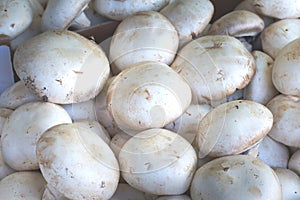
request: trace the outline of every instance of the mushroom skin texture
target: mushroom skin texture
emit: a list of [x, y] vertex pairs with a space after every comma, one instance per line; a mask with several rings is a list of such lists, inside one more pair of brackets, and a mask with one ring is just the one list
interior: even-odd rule
[[39, 169], [38, 161], [36, 155], [36, 144], [43, 132], [52, 127], [59, 124], [68, 123], [72, 123], [71, 119], [68, 114], [64, 109], [59, 106], [55, 104], [43, 102], [30, 102], [22, 105], [12, 112], [6, 121], [3, 128], [2, 132], [1, 143], [3, 158], [6, 163], [12, 168], [19, 171], [24, 170], [35, 170]]
[[271, 138], [287, 146], [296, 147], [300, 148], [300, 132], [299, 128], [300, 121], [299, 117], [300, 111], [300, 97], [288, 96], [280, 94], [275, 97], [266, 105], [273, 114], [274, 118], [274, 122], [272, 128], [268, 134]]
[[187, 191], [188, 189], [194, 173], [196, 169], [197, 161], [196, 153], [190, 143], [176, 133], [163, 129], [148, 129], [137, 134], [127, 141], [119, 153], [119, 158], [120, 168], [122, 172], [122, 176], [128, 184], [137, 189], [144, 192], [159, 195], [178, 195]]
[[282, 199], [285, 200], [295, 200], [300, 199], [300, 178], [296, 173], [291, 170], [283, 168], [275, 168], [273, 169], [277, 176], [281, 185], [282, 191]]
[[47, 184], [44, 191], [42, 198], [42, 200], [69, 200], [57, 191], [49, 184]]
[[29, 171], [27, 172], [16, 172], [7, 176], [3, 179], [0, 182], [0, 199], [7, 199], [22, 200], [26, 199], [35, 200], [41, 200], [46, 183], [46, 182], [40, 172], [33, 171]]
[[191, 196], [193, 200], [203, 199], [208, 200], [214, 200], [218, 199], [229, 200], [236, 199], [241, 197], [245, 200], [263, 200], [268, 199], [277, 200], [281, 200], [281, 187], [278, 178], [272, 169], [267, 165], [261, 161], [251, 156], [243, 155], [236, 155], [232, 156], [227, 156], [216, 159], [207, 163], [198, 169], [195, 174], [190, 188]]
[[212, 102], [224, 99], [234, 93], [238, 89], [244, 88], [251, 80], [255, 72], [255, 61], [252, 55], [243, 45], [240, 41], [233, 37], [224, 35], [214, 35], [212, 36], [203, 36], [189, 43], [180, 50], [171, 66], [174, 70], [186, 80], [191, 88], [193, 96], [192, 101], [193, 104], [211, 104]]
[[161, 128], [178, 118], [188, 107], [191, 101], [191, 91], [189, 86], [181, 77], [166, 64], [158, 62], [149, 61], [135, 64], [124, 70], [113, 80], [108, 89], [107, 96], [107, 104], [108, 110], [116, 123], [121, 130], [129, 134], [134, 134], [150, 128]]
[[282, 48], [277, 55], [274, 61], [272, 73], [272, 80], [274, 85], [279, 92], [286, 95], [299, 96], [300, 98], [300, 78], [299, 80], [300, 72], [299, 66], [300, 62], [300, 38], [294, 40]]
[[0, 32], [0, 39], [8, 37], [8, 38], [12, 39], [16, 37], [26, 30], [30, 25], [32, 23], [33, 17], [33, 9], [32, 9], [30, 0], [3, 0], [1, 1], [0, 2], [0, 17], [1, 21]]
[[245, 10], [234, 10], [236, 11], [232, 11], [225, 15], [220, 18], [213, 23], [208, 32], [208, 35], [228, 35], [236, 37], [253, 36], [255, 36], [261, 32], [264, 28], [264, 21], [256, 14], [252, 12]]
[[48, 0], [47, 5], [43, 14], [41, 23], [42, 29], [43, 31], [52, 30], [60, 30], [67, 29], [71, 24], [76, 17], [80, 15], [85, 7], [86, 7], [90, 0]]
[[205, 0], [173, 0], [159, 12], [166, 16], [175, 27], [178, 33], [179, 37], [179, 48], [182, 47], [200, 34], [206, 27], [212, 18], [214, 11], [214, 7], [210, 0]]
[[292, 170], [294, 172], [299, 176], [300, 176], [300, 150], [298, 150], [292, 154], [289, 160], [288, 165], [288, 169]]
[[42, 99], [37, 96], [33, 94], [33, 92], [28, 89], [25, 85], [25, 83], [21, 81], [17, 81], [17, 82], [12, 85], [12, 86], [8, 88], [0, 94], [0, 107], [3, 107], [11, 109], [15, 109], [23, 104], [35, 101], [42, 101]]
[[268, 55], [265, 53], [261, 51], [253, 51], [252, 54], [255, 60], [256, 68], [255, 74], [253, 78], [249, 84], [244, 88], [244, 99], [257, 102], [262, 104], [265, 105], [274, 97], [279, 93], [274, 86], [272, 80], [273, 59]]
[[253, 0], [252, 2], [257, 12], [263, 15], [269, 16], [277, 19], [296, 18], [300, 17], [300, 2], [297, 0], [271, 0], [273, 1], [267, 0]]
[[205, 156], [218, 157], [227, 155], [238, 154], [245, 151], [253, 146], [257, 143], [264, 137], [267, 135], [271, 128], [273, 123], [273, 116], [270, 110], [261, 104], [255, 102], [244, 100], [237, 100], [222, 104], [219, 106], [213, 109], [201, 120], [199, 124], [195, 142], [196, 142], [196, 147], [199, 152], [198, 155], [199, 158], [204, 158]]
[[93, 99], [88, 100], [83, 102], [68, 104], [63, 104], [61, 105], [68, 113], [73, 121], [86, 120], [96, 120], [97, 118], [96, 113], [95, 115], [96, 110], [95, 105], [95, 100]]
[[284, 145], [274, 140], [267, 135], [268, 136], [265, 136], [259, 144], [258, 149], [258, 158], [271, 167], [276, 167], [287, 168], [288, 164], [289, 156], [289, 152], [288, 148]]
[[92, 2], [93, 8], [95, 11], [101, 15], [113, 20], [121, 21], [125, 19], [125, 18], [138, 12], [147, 11], [158, 11], [168, 4], [169, 0], [146, 0], [148, 1], [140, 0], [127, 0], [123, 1], [117, 0], [93, 0]]
[[109, 52], [109, 58], [113, 72], [115, 75], [129, 66], [139, 62], [148, 61], [158, 61], [167, 64], [171, 64], [177, 52], [179, 40], [177, 32], [175, 28], [167, 18], [158, 12], [152, 11], [148, 11], [144, 12], [139, 12], [128, 17], [121, 22], [116, 29], [112, 37]]
[[61, 30], [63, 31], [47, 31], [24, 42], [18, 47], [14, 55], [14, 67], [17, 74], [29, 89], [45, 101], [61, 104], [66, 104], [82, 102], [94, 98], [100, 92], [109, 76], [110, 71], [108, 59], [102, 49], [98, 45], [74, 32]]
[[277, 21], [271, 24], [262, 31], [261, 36], [262, 48], [264, 52], [265, 52], [274, 58], [276, 58], [281, 49], [289, 43], [296, 39], [300, 37], [300, 19], [285, 19]]
[[118, 162], [108, 145], [95, 133], [89, 129], [75, 124], [62, 124], [47, 130], [40, 138], [37, 144], [37, 156], [42, 174], [47, 182], [49, 184], [56, 190], [67, 198], [76, 200], [85, 199], [108, 199], [115, 193], [119, 179], [119, 167]]
[[119, 153], [124, 145], [132, 136], [123, 132], [118, 132], [120, 133], [115, 134], [111, 140], [109, 145], [111, 149], [114, 153], [117, 158], [119, 155]]

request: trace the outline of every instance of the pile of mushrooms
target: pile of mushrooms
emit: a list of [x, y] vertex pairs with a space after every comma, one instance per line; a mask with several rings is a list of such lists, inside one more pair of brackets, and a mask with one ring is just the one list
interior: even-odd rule
[[[236, 2], [230, 11], [216, 18], [221, 0], [126, 0], [0, 0], [0, 44], [9, 41], [13, 67], [17, 80], [0, 94], [0, 199], [72, 200], [122, 200], [126, 199], [153, 200], [213, 200], [217, 199], [274, 200], [300, 199], [300, 68], [300, 1], [243, 0]], [[112, 23], [115, 28], [111, 37], [100, 41], [84, 31], [96, 31], [104, 37], [106, 33], [103, 27]]]

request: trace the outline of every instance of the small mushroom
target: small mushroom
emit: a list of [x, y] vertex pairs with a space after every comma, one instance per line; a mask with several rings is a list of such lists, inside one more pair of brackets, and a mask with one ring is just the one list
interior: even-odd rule
[[175, 27], [178, 33], [179, 37], [179, 48], [182, 47], [200, 34], [206, 27], [212, 18], [214, 11], [214, 7], [210, 0], [188, 0], [190, 1], [183, 0], [173, 0], [159, 12], [166, 16]]
[[12, 168], [19, 171], [24, 170], [34, 170], [39, 169], [38, 161], [36, 155], [36, 145], [38, 140], [44, 131], [56, 125], [64, 123], [71, 123], [71, 119], [68, 114], [64, 109], [57, 105], [51, 103], [41, 102], [30, 102], [22, 105], [13, 111], [5, 123], [2, 132], [1, 143], [3, 158], [6, 163]]
[[197, 170], [192, 181], [190, 191], [192, 200], [200, 199], [211, 200], [221, 199], [230, 200], [240, 198], [244, 200], [254, 200], [259, 199], [263, 200], [268, 199], [277, 200], [281, 200], [281, 187], [278, 178], [272, 169], [267, 165], [261, 161], [251, 156], [243, 155], [236, 155], [232, 156], [227, 156], [219, 158], [205, 164]]
[[260, 103], [264, 105], [266, 104], [274, 97], [279, 93], [274, 86], [272, 80], [272, 75], [273, 59], [268, 55], [261, 51], [253, 51], [252, 54], [255, 60], [256, 68], [255, 74], [253, 78], [249, 84], [244, 88], [244, 99], [257, 102]]
[[167, 64], [171, 64], [171, 63], [175, 57], [178, 47], [179, 40], [178, 38], [178, 34], [175, 28], [167, 18], [158, 12], [152, 11], [148, 11], [146, 12], [139, 12], [128, 17], [121, 22], [116, 29], [112, 37], [109, 52], [109, 60], [112, 65], [111, 67], [114, 74], [116, 74], [133, 64], [144, 61], [158, 61]]
[[258, 158], [271, 167], [276, 167], [287, 168], [289, 157], [289, 152], [288, 148], [284, 145], [274, 140], [268, 136], [267, 136], [263, 138], [263, 140], [259, 143], [258, 152]]
[[145, 11], [158, 11], [168, 4], [169, 0], [146, 0], [148, 1], [140, 0], [128, 0], [124, 1], [116, 0], [94, 0], [93, 2], [92, 0], [94, 10], [99, 13], [99, 14], [108, 18], [114, 20], [120, 21], [131, 15], [133, 15], [138, 12]]
[[11, 109], [15, 109], [20, 106], [26, 103], [36, 101], [42, 101], [42, 99], [35, 95], [26, 87], [24, 82], [20, 81], [19, 81], [15, 83], [10, 87], [8, 88], [0, 95], [0, 107], [3, 107]]
[[196, 138], [196, 147], [199, 152], [198, 155], [199, 158], [204, 158], [205, 156], [218, 157], [227, 155], [238, 154], [250, 148], [254, 145], [258, 143], [261, 139], [267, 135], [271, 128], [273, 123], [273, 116], [269, 109], [258, 103], [245, 100], [237, 100], [222, 104], [219, 106], [211, 110], [200, 122]]
[[23, 32], [29, 27], [32, 22], [33, 18], [33, 9], [32, 9], [30, 0], [4, 0], [0, 1], [0, 17], [1, 21], [0, 32], [0, 39], [7, 37], [11, 39], [15, 38]]
[[271, 24], [271, 25], [263, 30], [261, 34], [262, 50], [274, 58], [276, 58], [280, 50], [289, 43], [296, 39], [300, 37], [300, 19], [284, 19]]
[[96, 100], [92, 99], [87, 101], [77, 103], [67, 104], [63, 104], [61, 105], [68, 113], [73, 121], [86, 120], [96, 120], [97, 118], [95, 108], [95, 101]]
[[193, 98], [191, 103], [198, 104], [210, 104], [215, 101], [221, 100], [231, 95], [238, 89], [244, 88], [251, 80], [255, 72], [255, 62], [253, 57], [243, 45], [241, 42], [233, 37], [224, 35], [216, 35], [212, 36], [203, 36], [189, 43], [183, 48], [179, 52], [171, 66], [178, 73], [187, 81], [192, 90]]
[[9, 175], [0, 181], [0, 199], [21, 200], [27, 199], [34, 200], [41, 200], [46, 183], [41, 173], [39, 172], [33, 171], [29, 171], [27, 172], [16, 172], [12, 174]]
[[75, 18], [81, 14], [89, 2], [91, 0], [75, 0], [77, 1], [71, 0], [48, 0], [47, 5], [43, 14], [41, 23], [42, 25], [42, 29], [43, 31], [50, 30], [60, 30], [67, 29], [71, 24]]
[[132, 134], [151, 128], [160, 128], [165, 126], [179, 117], [188, 107], [191, 101], [191, 90], [187, 83], [174, 71], [166, 64], [159, 62], [148, 61], [150, 62], [142, 62], [131, 66], [123, 71], [113, 80], [108, 89], [107, 96], [107, 105], [110, 113], [114, 120], [121, 130], [127, 133]]
[[208, 30], [208, 35], [228, 35], [236, 37], [255, 36], [261, 32], [264, 28], [264, 22], [259, 16], [252, 12], [244, 10], [235, 10], [223, 16], [214, 22], [210, 28], [209, 32]]
[[300, 108], [300, 98], [298, 97], [288, 96], [280, 94], [275, 97], [266, 105], [270, 110], [273, 114], [274, 118], [274, 123], [271, 130], [268, 134], [271, 138], [287, 146], [300, 147], [300, 132], [299, 128], [300, 122], [299, 116]]
[[86, 101], [95, 97], [100, 92], [109, 76], [110, 71], [108, 59], [103, 51], [98, 45], [74, 32], [61, 30], [63, 31], [47, 31], [24, 42], [18, 47], [14, 55], [14, 67], [17, 74], [27, 87], [31, 89], [34, 93], [45, 101], [62, 104], [76, 103]]
[[148, 129], [137, 134], [127, 141], [119, 153], [119, 158], [120, 168], [122, 172], [122, 176], [128, 184], [137, 189], [144, 192], [159, 195], [178, 195], [187, 191], [188, 189], [197, 165], [197, 157], [195, 151], [189, 142], [177, 134], [165, 129]]
[[178, 134], [184, 138], [191, 143], [194, 141], [198, 128], [200, 122], [207, 113], [211, 110], [210, 106], [206, 104], [199, 105], [191, 104], [187, 109], [181, 116], [174, 121], [167, 125], [165, 128], [174, 132]]
[[274, 61], [272, 73], [272, 80], [274, 85], [279, 92], [286, 95], [300, 96], [300, 79], [298, 78], [300, 75], [299, 63], [300, 55], [300, 38], [294, 40], [282, 48], [279, 52]]
[[300, 178], [296, 173], [291, 170], [282, 168], [274, 168], [274, 172], [275, 172], [278, 178], [281, 185], [282, 191], [282, 199], [285, 200], [293, 200], [300, 199]]
[[296, 0], [271, 0], [273, 1], [267, 0], [253, 0], [252, 2], [257, 12], [263, 15], [268, 16], [279, 19], [293, 18], [297, 18], [300, 17], [300, 1]]
[[47, 130], [40, 138], [37, 144], [37, 156], [40, 168], [45, 180], [56, 190], [67, 198], [72, 199], [108, 199], [115, 193], [119, 179], [119, 166], [117, 160], [108, 145], [95, 133], [88, 128], [73, 124], [62, 124]]

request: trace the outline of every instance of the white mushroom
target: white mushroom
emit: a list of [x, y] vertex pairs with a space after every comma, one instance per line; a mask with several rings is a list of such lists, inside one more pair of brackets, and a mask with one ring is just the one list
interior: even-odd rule
[[300, 17], [300, 1], [296, 0], [253, 0], [252, 2], [257, 12], [261, 14], [279, 19], [292, 18], [296, 18]]
[[4, 160], [9, 166], [16, 170], [34, 170], [39, 169], [38, 162], [36, 156], [36, 145], [38, 140], [43, 133], [47, 129], [59, 124], [66, 123], [71, 123], [71, 119], [65, 110], [59, 106], [51, 103], [39, 102], [29, 102], [31, 103], [24, 104], [13, 111], [4, 125], [1, 140], [2, 152]]
[[276, 58], [277, 55], [281, 49], [289, 43], [296, 39], [300, 37], [300, 19], [284, 19], [271, 24], [270, 26], [264, 29], [261, 35], [262, 48], [264, 52], [265, 52], [274, 58]]
[[217, 157], [234, 154], [238, 154], [250, 148], [257, 143], [264, 137], [267, 135], [271, 128], [273, 123], [273, 117], [271, 112], [264, 106], [255, 102], [244, 100], [235, 100], [221, 105], [211, 110], [200, 122], [196, 138], [196, 146], [199, 151], [198, 158], [202, 158], [208, 155], [213, 157]]
[[272, 169], [261, 161], [250, 156], [244, 155], [237, 155], [233, 156], [227, 156], [216, 159], [204, 165], [197, 170], [195, 174], [190, 188], [192, 200], [204, 199], [207, 200], [214, 200], [218, 199], [229, 200], [240, 198], [244, 200], [264, 200], [268, 199], [277, 200], [281, 200], [281, 187], [278, 178]]
[[231, 95], [238, 89], [244, 88], [251, 80], [255, 71], [255, 65], [253, 56], [248, 51], [241, 42], [233, 37], [224, 35], [216, 35], [214, 36], [203, 36], [189, 43], [179, 52], [171, 66], [178, 73], [188, 82], [192, 90], [193, 96], [192, 102], [196, 104], [200, 104], [204, 103], [209, 104], [213, 101], [221, 100]]
[[36, 93], [40, 97], [47, 101], [56, 103], [65, 104], [76, 103], [86, 101], [95, 97], [101, 90], [109, 76], [110, 69], [107, 57], [99, 46], [80, 35], [70, 31], [47, 31], [24, 42], [18, 47], [14, 55], [14, 67], [20, 79], [24, 81], [26, 86]]
[[138, 62], [147, 61], [158, 61], [169, 65], [173, 60], [177, 51], [179, 41], [177, 32], [175, 28], [167, 18], [158, 12], [152, 11], [148, 11], [146, 12], [140, 12], [130, 16], [124, 20], [119, 24], [112, 37], [109, 53], [109, 58], [112, 65], [112, 71], [116, 74], [129, 66]]
[[119, 179], [119, 168], [117, 160], [108, 145], [95, 133], [89, 129], [75, 124], [62, 124], [49, 129], [42, 135], [37, 144], [37, 156], [42, 174], [47, 182], [49, 184], [56, 190], [67, 198], [76, 200], [87, 199], [108, 199], [115, 193]]
[[285, 200], [295, 200], [300, 199], [300, 177], [295, 173], [291, 170], [282, 168], [275, 168], [274, 171], [276, 174], [278, 178], [281, 185], [282, 191], [282, 199]]
[[68, 28], [71, 24], [74, 19], [82, 13], [85, 7], [86, 7], [90, 0], [48, 0], [47, 5], [43, 14], [42, 19], [42, 29], [43, 31], [50, 30], [60, 30]]
[[30, 25], [32, 23], [33, 17], [33, 9], [32, 9], [30, 0], [1, 0], [0, 3], [0, 17], [1, 21], [0, 30], [0, 40], [4, 37], [8, 37], [11, 39], [16, 37], [26, 30]]
[[300, 54], [300, 38], [294, 40], [282, 48], [277, 55], [274, 62], [273, 66], [272, 75], [272, 79], [273, 83], [277, 90], [283, 94], [296, 96], [300, 96], [300, 78], [299, 80], [300, 72], [299, 66], [300, 60], [299, 62]]
[[73, 121], [86, 120], [96, 120], [97, 118], [96, 114], [95, 101], [96, 100], [92, 99], [87, 101], [77, 103], [67, 104], [63, 104], [61, 105], [68, 113]]
[[10, 87], [5, 90], [0, 96], [0, 107], [3, 107], [11, 109], [15, 109], [21, 105], [30, 102], [37, 101], [41, 101], [42, 99], [35, 95], [26, 87], [24, 82], [20, 81], [18, 81]]
[[194, 140], [197, 132], [199, 124], [203, 117], [211, 110], [210, 106], [206, 104], [199, 105], [191, 104], [187, 109], [181, 116], [174, 121], [167, 125], [165, 128], [174, 132], [180, 135], [184, 138], [192, 144]]
[[289, 169], [293, 171], [298, 174], [299, 177], [300, 175], [300, 150], [297, 150], [297, 151], [293, 153], [289, 160], [288, 165], [288, 169]]
[[146, 0], [148, 1], [141, 0], [128, 0], [124, 1], [116, 0], [95, 0], [91, 2], [93, 2], [93, 6], [94, 10], [98, 12], [99, 14], [111, 19], [120, 21], [125, 19], [125, 18], [138, 12], [145, 11], [157, 11], [159, 10], [168, 4], [169, 0]]
[[299, 114], [300, 110], [300, 98], [291, 96], [287, 96], [280, 94], [272, 99], [266, 106], [268, 107], [273, 114], [274, 120], [273, 126], [271, 130], [268, 135], [273, 139], [287, 146], [300, 147], [300, 132], [299, 128], [300, 122]]
[[74, 123], [75, 124], [88, 128], [97, 134], [106, 144], [110, 144], [111, 139], [109, 135], [102, 125], [97, 121], [87, 120], [80, 120]]
[[191, 180], [196, 169], [197, 161], [196, 153], [192, 146], [183, 138], [177, 134], [164, 129], [151, 129], [144, 131], [137, 134], [127, 141], [120, 152], [119, 157], [120, 168], [122, 172], [122, 176], [128, 184], [137, 189], [149, 193], [159, 195], [176, 195], [181, 194], [188, 190]]
[[74, 19], [69, 28], [69, 29], [75, 31], [73, 30], [77, 30], [89, 27], [91, 26], [91, 22], [85, 13], [86, 12], [81, 12], [81, 14]]
[[214, 7], [210, 0], [206, 0], [173, 0], [159, 12], [166, 16], [175, 27], [178, 33], [179, 37], [179, 48], [183, 46], [199, 35], [206, 27], [210, 21], [213, 15], [214, 11]]
[[42, 200], [69, 200], [65, 197], [51, 186], [50, 184], [47, 184], [42, 197]]
[[27, 171], [29, 172], [16, 172], [12, 174], [11, 174], [0, 181], [0, 199], [11, 200], [22, 200], [26, 199], [35, 200], [41, 200], [46, 183], [41, 173], [39, 172], [31, 171]]
[[124, 145], [132, 136], [123, 132], [118, 132], [120, 133], [115, 134], [111, 140], [110, 144], [109, 145], [111, 149], [114, 153], [117, 158], [119, 155], [119, 153]]
[[253, 36], [255, 36], [261, 32], [264, 28], [264, 21], [256, 14], [252, 12], [244, 10], [235, 10], [223, 16], [214, 22], [210, 28], [209, 32], [208, 30], [208, 35], [228, 35], [236, 37]]
[[108, 109], [117, 124], [124, 132], [132, 134], [151, 128], [158, 128], [163, 127], [178, 118], [188, 107], [191, 101], [191, 92], [187, 83], [174, 71], [166, 64], [158, 62], [142, 62], [132, 66], [124, 70], [113, 80], [108, 89], [107, 96], [107, 103]]
[[279, 93], [274, 86], [272, 80], [272, 75], [273, 59], [268, 55], [261, 51], [253, 51], [252, 54], [255, 60], [256, 67], [256, 71], [254, 76], [250, 83], [244, 88], [244, 99], [245, 99], [253, 101], [260, 103], [264, 105], [268, 103], [271, 99]]
[[263, 138], [263, 140], [259, 143], [258, 152], [258, 158], [271, 167], [276, 167], [287, 168], [289, 157], [289, 152], [288, 148], [284, 145], [278, 142], [277, 142], [268, 136], [267, 136]]

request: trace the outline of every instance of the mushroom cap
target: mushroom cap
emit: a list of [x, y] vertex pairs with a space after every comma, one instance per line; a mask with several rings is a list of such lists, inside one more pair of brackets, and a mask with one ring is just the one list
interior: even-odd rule
[[119, 179], [119, 166], [117, 160], [108, 145], [95, 133], [88, 128], [73, 124], [62, 124], [47, 130], [40, 138], [37, 144], [37, 157], [41, 171], [45, 179], [53, 188], [66, 197], [70, 199], [108, 199], [115, 193]]
[[111, 140], [110, 144], [109, 145], [111, 149], [114, 153], [116, 157], [118, 157], [121, 150], [124, 145], [132, 136], [123, 132], [118, 132], [120, 133], [115, 134]]
[[259, 144], [258, 151], [258, 158], [271, 167], [276, 167], [287, 168], [289, 157], [289, 152], [288, 148], [284, 145], [274, 140], [270, 137], [268, 136], [269, 135], [265, 136]]
[[245, 200], [262, 200], [266, 199], [281, 200], [281, 187], [277, 176], [271, 168], [261, 161], [251, 156], [243, 155], [236, 155], [232, 156], [227, 156], [215, 159], [207, 163], [198, 169], [195, 174], [190, 189], [192, 199], [201, 199], [210, 200], [221, 199], [225, 200], [236, 199], [237, 195]]
[[221, 100], [231, 95], [238, 89], [244, 88], [251, 80], [255, 72], [255, 62], [253, 57], [250, 52], [246, 49], [240, 41], [233, 37], [224, 35], [215, 35], [213, 36], [203, 36], [189, 43], [183, 48], [180, 50], [171, 66], [178, 73], [187, 81], [192, 90], [193, 98], [192, 103], [197, 104], [202, 104], [204, 103], [209, 104], [213, 101]]
[[20, 81], [18, 81], [15, 83], [10, 87], [1, 93], [0, 98], [0, 107], [3, 107], [11, 109], [15, 109], [21, 105], [27, 103], [35, 101], [41, 101], [42, 99], [37, 96], [30, 90], [26, 87], [24, 82]]
[[291, 170], [283, 168], [275, 168], [274, 171], [276, 174], [278, 178], [281, 185], [282, 191], [282, 199], [300, 199], [300, 178], [296, 173]]
[[264, 28], [264, 21], [256, 14], [252, 12], [245, 10], [236, 10], [228, 13], [223, 16], [214, 22], [210, 28], [209, 32], [208, 30], [208, 35], [228, 35], [236, 37], [253, 36], [255, 36], [261, 32]]
[[167, 64], [171, 64], [171, 63], [175, 57], [179, 43], [178, 34], [175, 28], [167, 18], [158, 12], [152, 11], [147, 11], [145, 12], [139, 12], [128, 17], [121, 22], [116, 29], [112, 37], [109, 52], [109, 58], [112, 65], [112, 70], [115, 74], [123, 70], [133, 64], [144, 61], [158, 61]]
[[214, 11], [214, 7], [210, 0], [188, 0], [190, 1], [183, 0], [173, 0], [159, 12], [166, 16], [175, 27], [178, 33], [179, 37], [179, 46], [181, 47], [196, 37], [204, 30], [212, 18]]
[[97, 118], [96, 114], [95, 101], [94, 99], [91, 99], [83, 102], [68, 104], [63, 104], [61, 105], [68, 113], [73, 121], [86, 120], [96, 120]]
[[300, 98], [298, 97], [288, 96], [280, 94], [275, 97], [266, 105], [273, 114], [274, 118], [274, 122], [272, 128], [268, 134], [271, 138], [287, 146], [300, 147], [300, 132], [299, 128], [300, 121], [299, 117], [300, 109]]
[[255, 74], [253, 78], [249, 84], [244, 88], [244, 99], [257, 102], [262, 104], [264, 105], [266, 104], [274, 97], [279, 93], [274, 86], [272, 80], [273, 59], [268, 55], [262, 51], [258, 51], [254, 50], [252, 54], [255, 60], [256, 68]]
[[218, 157], [226, 155], [238, 154], [248, 149], [260, 141], [263, 137], [267, 135], [271, 128], [273, 123], [273, 116], [269, 109], [258, 103], [245, 100], [237, 100], [235, 101], [227, 102], [211, 110], [200, 122], [196, 138], [196, 145], [199, 151], [198, 158], [202, 158], [208, 155], [212, 157]]
[[138, 63], [122, 71], [112, 82], [109, 87], [107, 94], [107, 102], [108, 110], [121, 130], [127, 133], [134, 134], [140, 131], [150, 128], [158, 128], [163, 127], [180, 116], [188, 107], [191, 101], [191, 92], [187, 83], [174, 71], [166, 64], [158, 62], [148, 62]]
[[296, 39], [300, 37], [300, 19], [284, 19], [278, 21], [271, 24], [263, 30], [260, 37], [261, 37], [262, 47], [263, 51], [265, 52], [274, 58], [276, 58], [281, 49], [289, 43]]
[[279, 92], [286, 95], [300, 96], [300, 78], [299, 80], [300, 72], [299, 64], [300, 62], [300, 38], [294, 40], [282, 48], [277, 55], [274, 61], [272, 73], [272, 80], [274, 85]]
[[48, 0], [47, 5], [43, 14], [41, 23], [42, 29], [43, 31], [52, 30], [62, 30], [68, 28], [76, 17], [80, 15], [80, 14], [87, 5], [88, 4], [90, 0], [75, 0], [77, 1], [71, 0]]
[[16, 51], [14, 57], [14, 68], [20, 79], [24, 81], [26, 86], [40, 97], [47, 101], [62, 104], [76, 103], [86, 101], [96, 96], [101, 90], [108, 78], [110, 70], [108, 60], [105, 54], [98, 45], [80, 35], [70, 31], [47, 31], [26, 41], [19, 46]]
[[33, 171], [29, 171], [27, 172], [16, 172], [7, 176], [3, 179], [0, 182], [0, 199], [7, 199], [22, 200], [26, 199], [35, 200], [41, 200], [46, 183], [41, 173], [39, 172]]
[[196, 153], [190, 143], [177, 134], [165, 129], [148, 129], [148, 130], [138, 133], [127, 141], [119, 153], [119, 158], [120, 168], [122, 172], [122, 176], [128, 184], [137, 189], [149, 193], [159, 195], [177, 195], [186, 192], [188, 189], [194, 173], [196, 169], [197, 161]]
[[161, 9], [168, 4], [169, 0], [146, 0], [148, 1], [140, 0], [129, 0], [123, 1], [113, 0], [94, 0], [93, 3], [93, 7], [95, 11], [99, 13], [99, 14], [108, 18], [114, 20], [120, 21], [125, 19], [125, 18], [138, 12], [145, 11], [157, 11]]
[[300, 1], [296, 0], [271, 0], [273, 1], [267, 0], [253, 0], [252, 3], [254, 6], [257, 12], [261, 14], [279, 19], [293, 18], [297, 18], [300, 17]]
[[71, 119], [68, 114], [64, 109], [57, 105], [51, 103], [41, 102], [30, 102], [22, 105], [13, 111], [5, 123], [3, 129], [1, 140], [2, 152], [4, 160], [9, 166], [16, 170], [34, 170], [39, 169], [38, 161], [36, 155], [36, 144], [43, 132], [52, 127], [59, 124], [66, 123], [72, 123]]
[[7, 36], [11, 39], [15, 38], [23, 32], [29, 27], [32, 22], [33, 16], [33, 11], [31, 5], [30, 0], [5, 0], [1, 1], [0, 2], [0, 17], [1, 21], [0, 32], [0, 39], [3, 37], [7, 37]]

